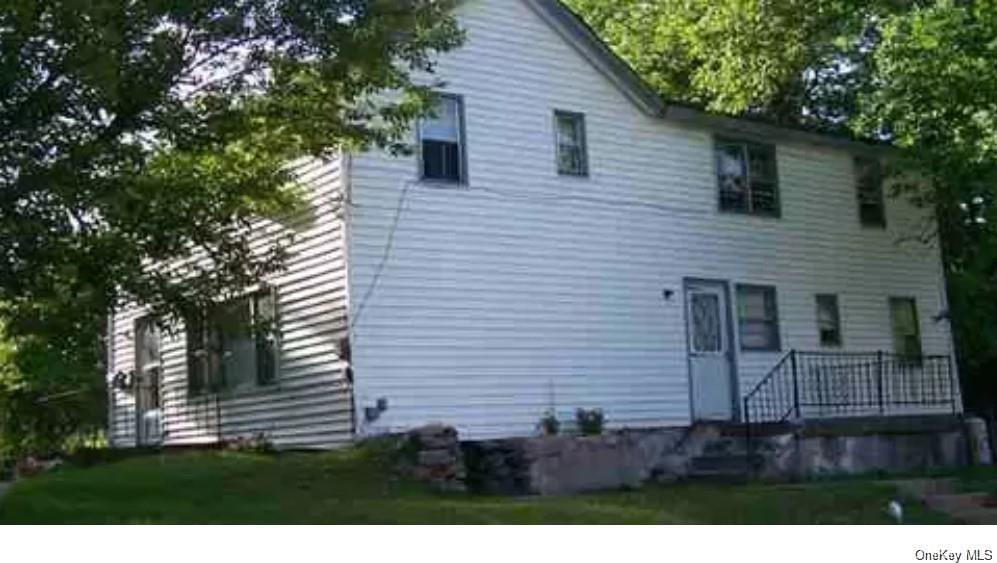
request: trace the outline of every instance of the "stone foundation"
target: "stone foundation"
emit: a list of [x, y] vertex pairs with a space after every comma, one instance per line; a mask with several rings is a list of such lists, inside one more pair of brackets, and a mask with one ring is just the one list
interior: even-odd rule
[[551, 436], [466, 442], [462, 444], [468, 471], [468, 484], [472, 491], [491, 494], [555, 494], [625, 487], [636, 487], [660, 474], [663, 470], [661, 462], [669, 450], [673, 449], [687, 432], [683, 427], [640, 431], [620, 431], [598, 436]]
[[454, 428], [438, 425], [413, 430], [402, 438], [403, 473], [447, 490], [470, 490], [477, 493], [511, 495], [548, 495], [639, 486], [650, 481], [663, 481], [703, 477], [747, 478], [749, 459], [753, 459], [754, 476], [771, 479], [804, 479], [817, 476], [910, 471], [964, 466], [983, 462], [964, 421], [955, 417], [921, 418], [914, 420], [829, 422], [782, 429], [753, 439], [753, 457], [746, 454], [744, 436], [729, 433], [738, 427], [705, 424], [688, 427], [617, 431], [597, 436], [550, 436], [459, 442]]
[[453, 427], [442, 425], [431, 425], [415, 429], [402, 436], [399, 441], [399, 472], [405, 477], [429, 483], [440, 490], [455, 491], [465, 491], [465, 470], [457, 432]]

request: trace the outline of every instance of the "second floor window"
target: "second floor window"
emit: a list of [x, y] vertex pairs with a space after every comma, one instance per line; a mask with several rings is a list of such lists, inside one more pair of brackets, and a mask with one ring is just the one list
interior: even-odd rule
[[441, 95], [431, 115], [421, 119], [419, 129], [421, 168], [421, 179], [454, 183], [466, 183], [466, 163], [462, 102], [460, 97], [449, 95]]
[[729, 139], [717, 139], [715, 143], [716, 164], [718, 181], [719, 209], [723, 211], [772, 216], [780, 216], [780, 206], [775, 146]]
[[555, 134], [556, 152], [558, 175], [583, 176], [588, 175], [587, 153], [584, 114], [559, 111], [555, 111], [554, 117], [555, 121]]
[[860, 222], [864, 226], [885, 227], [886, 223], [883, 190], [883, 176], [880, 163], [877, 159], [861, 158], [856, 158], [854, 162]]

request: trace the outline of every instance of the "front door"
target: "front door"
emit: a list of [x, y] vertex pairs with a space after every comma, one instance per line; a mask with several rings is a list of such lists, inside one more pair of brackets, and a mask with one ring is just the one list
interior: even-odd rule
[[134, 390], [136, 407], [137, 441], [139, 446], [158, 444], [161, 440], [161, 371], [159, 346], [160, 342], [160, 333], [155, 323], [150, 318], [143, 318], [136, 321], [134, 331], [135, 351]]
[[689, 282], [686, 286], [687, 325], [692, 408], [694, 420], [731, 420], [734, 416], [733, 403], [734, 395], [728, 306], [724, 284], [716, 282]]

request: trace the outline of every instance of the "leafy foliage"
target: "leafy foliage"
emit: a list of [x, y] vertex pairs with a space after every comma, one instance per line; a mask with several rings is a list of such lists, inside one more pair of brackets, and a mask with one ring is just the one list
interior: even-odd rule
[[56, 365], [89, 373], [104, 314], [125, 300], [146, 304], [162, 319], [177, 319], [221, 295], [238, 290], [281, 268], [287, 240], [252, 247], [249, 226], [258, 217], [278, 217], [295, 209], [299, 201], [286, 164], [302, 156], [326, 157], [342, 147], [361, 149], [374, 145], [403, 151], [398, 137], [429, 104], [432, 92], [412, 77], [432, 72], [434, 54], [457, 46], [463, 37], [450, 13], [453, 0], [96, 0], [82, 3], [68, 0], [12, 0], [0, 13], [0, 278], [0, 318], [17, 344], [7, 356], [41, 350], [56, 363], [16, 360], [18, 377], [43, 381]]
[[941, 243], [948, 274], [952, 322], [970, 401], [997, 403], [997, 295], [997, 206], [997, 2], [941, 0], [831, 0], [770, 2], [765, 0], [626, 0], [612, 4], [593, 0], [567, 0], [610, 45], [668, 99], [731, 114], [753, 114], [779, 123], [845, 133], [886, 141], [904, 149], [897, 167], [919, 179], [918, 183], [900, 182], [898, 194], [936, 212], [939, 223], [907, 235]]
[[84, 351], [61, 348], [36, 337], [9, 337], [0, 327], [0, 459], [10, 455], [17, 456], [33, 453], [48, 453], [67, 447], [67, 439], [76, 438], [82, 439], [99, 435], [106, 418], [105, 399], [106, 395], [99, 364], [94, 357], [99, 351]]

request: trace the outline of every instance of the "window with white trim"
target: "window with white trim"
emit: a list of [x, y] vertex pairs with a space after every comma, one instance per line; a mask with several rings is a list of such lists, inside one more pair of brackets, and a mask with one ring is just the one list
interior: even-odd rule
[[558, 174], [572, 176], [588, 176], [588, 163], [584, 114], [557, 110], [554, 112], [556, 155]]
[[726, 212], [733, 212], [776, 217], [780, 215], [780, 206], [776, 154], [774, 145], [730, 139], [717, 138], [715, 142], [715, 153], [718, 187], [719, 209]]
[[739, 284], [737, 288], [737, 305], [740, 348], [745, 351], [778, 351], [781, 346], [780, 342], [779, 327], [775, 288], [771, 286], [763, 286]]
[[889, 301], [894, 350], [897, 355], [913, 358], [920, 358], [922, 351], [919, 321], [915, 299], [904, 297], [891, 297]]
[[883, 184], [884, 178], [880, 161], [872, 158], [856, 157], [854, 161], [858, 205], [860, 222], [863, 226], [878, 227], [886, 227], [885, 204], [883, 190]]
[[430, 115], [421, 119], [419, 127], [421, 179], [459, 184], [466, 183], [466, 161], [462, 101], [460, 97], [452, 95], [440, 95], [435, 107]]
[[817, 323], [820, 345], [824, 347], [840, 347], [842, 344], [842, 336], [839, 309], [837, 295], [831, 294], [816, 294], [816, 313]]
[[186, 325], [187, 347], [188, 389], [191, 394], [246, 388], [273, 382], [277, 375], [278, 331], [275, 293], [268, 288], [254, 293], [227, 301], [214, 307], [208, 313], [188, 318]]

